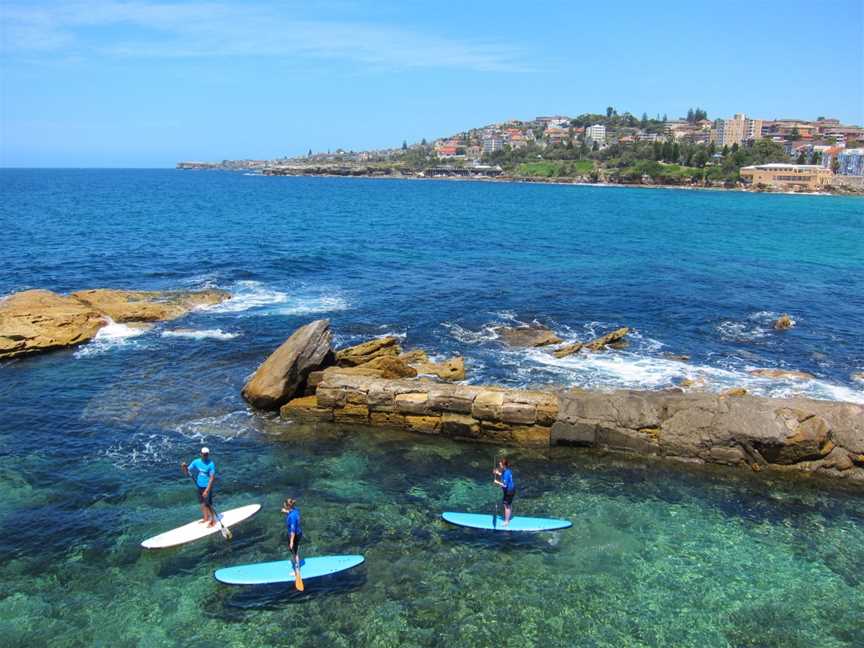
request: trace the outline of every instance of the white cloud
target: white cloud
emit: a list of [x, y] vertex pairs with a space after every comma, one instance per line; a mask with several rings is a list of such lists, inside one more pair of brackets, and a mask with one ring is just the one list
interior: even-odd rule
[[402, 68], [437, 67], [458, 68], [480, 71], [509, 71], [525, 68], [518, 51], [510, 46], [429, 34], [397, 26], [336, 20], [303, 20], [287, 3], [279, 6], [213, 2], [169, 3], [106, 1], [74, 2], [51, 8], [23, 4], [0, 7], [0, 20], [3, 24], [3, 48], [7, 56], [47, 54], [97, 57], [174, 58], [240, 56], [295, 57], [344, 60], [370, 65]]

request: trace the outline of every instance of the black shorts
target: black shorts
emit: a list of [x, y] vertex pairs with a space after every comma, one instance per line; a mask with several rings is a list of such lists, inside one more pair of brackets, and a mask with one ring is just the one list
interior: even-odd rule
[[198, 499], [199, 503], [204, 504], [208, 506], [212, 506], [212, 501], [213, 493], [212, 488], [209, 492], [205, 498], [204, 493], [207, 490], [206, 487], [197, 487], [198, 493]]
[[303, 538], [302, 534], [298, 535], [295, 535], [294, 541], [294, 545], [295, 546], [291, 547], [290, 540], [290, 534], [289, 537], [289, 549], [295, 557], [299, 551], [299, 547], [301, 543]]
[[515, 495], [515, 489], [511, 490], [504, 490], [503, 495], [502, 502], [508, 506], [512, 504], [513, 499]]

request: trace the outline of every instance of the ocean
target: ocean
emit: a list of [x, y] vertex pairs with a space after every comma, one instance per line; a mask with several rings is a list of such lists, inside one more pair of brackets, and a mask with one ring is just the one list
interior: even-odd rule
[[[297, 327], [316, 318], [329, 317], [340, 347], [387, 333], [440, 357], [463, 354], [470, 383], [661, 389], [694, 379], [717, 391], [741, 385], [756, 394], [864, 402], [864, 386], [852, 376], [864, 369], [864, 204], [858, 197], [771, 195], [724, 192], [471, 182], [279, 177], [167, 170], [2, 170], [0, 179], [0, 296], [35, 287], [65, 292], [88, 288], [165, 289], [225, 288], [234, 299], [144, 332], [113, 324], [88, 345], [0, 364], [0, 574], [0, 635], [7, 646], [180, 645], [487, 646], [861, 646], [860, 621], [864, 608], [864, 496], [841, 488], [713, 469], [692, 470], [606, 457], [571, 449], [513, 451], [520, 491], [515, 512], [573, 519], [574, 529], [525, 539], [489, 537], [446, 527], [438, 518], [442, 510], [491, 511], [498, 495], [488, 475], [496, 449], [406, 434], [293, 424], [249, 410], [238, 394], [246, 376]], [[212, 572], [220, 566], [286, 557], [279, 502], [297, 496], [308, 536], [305, 554], [364, 553], [368, 562], [357, 571], [296, 593], [291, 588], [233, 589], [214, 582]], [[216, 501], [224, 508], [258, 501], [265, 507], [226, 543], [219, 537], [163, 552], [143, 552], [140, 540], [196, 518], [194, 491], [178, 469], [206, 442], [221, 472]], [[632, 328], [628, 349], [558, 360], [541, 350], [506, 348], [494, 327], [532, 323], [548, 326], [564, 338], [584, 340], [624, 325]], [[808, 381], [764, 379], [748, 373], [757, 368], [800, 369], [816, 376]], [[781, 333], [771, 327], [779, 313], [790, 313], [797, 326]]]

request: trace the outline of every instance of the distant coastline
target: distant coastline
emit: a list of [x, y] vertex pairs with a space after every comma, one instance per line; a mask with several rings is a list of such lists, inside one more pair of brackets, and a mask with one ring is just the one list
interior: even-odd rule
[[366, 173], [327, 173], [323, 172], [279, 173], [213, 167], [202, 167], [191, 169], [187, 168], [182, 170], [242, 172], [246, 175], [256, 175], [264, 177], [306, 177], [329, 178], [358, 178], [392, 180], [467, 182], [529, 184], [572, 186], [611, 187], [649, 189], [684, 190], [724, 192], [737, 192], [751, 194], [762, 194], [816, 196], [864, 196], [864, 190], [853, 190], [849, 189], [817, 192], [773, 190], [769, 188], [757, 189], [739, 183], [733, 186], [690, 184], [667, 184], [624, 182], [607, 182], [584, 180], [577, 178], [549, 178], [512, 176], [505, 174], [490, 176], [479, 175], [473, 176], [441, 175]]

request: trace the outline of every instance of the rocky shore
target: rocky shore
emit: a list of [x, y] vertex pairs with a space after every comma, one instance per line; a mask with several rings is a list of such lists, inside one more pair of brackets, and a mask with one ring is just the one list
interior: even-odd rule
[[217, 304], [231, 297], [228, 292], [219, 290], [189, 291], [134, 291], [105, 289], [85, 290], [63, 295], [46, 290], [37, 289], [18, 292], [0, 300], [0, 360], [81, 344], [93, 339], [102, 328], [112, 322], [123, 323], [133, 327], [147, 327], [153, 322], [176, 319], [196, 308]]
[[[451, 383], [465, 378], [463, 359], [455, 358], [443, 363], [430, 363], [424, 351], [403, 352], [394, 338], [379, 338], [347, 349], [333, 350], [329, 322], [320, 319], [299, 329], [261, 365], [243, 389], [244, 398], [257, 407], [279, 411], [285, 419], [395, 428], [473, 441], [524, 446], [572, 445], [697, 464], [717, 464], [749, 470], [820, 474], [864, 485], [864, 405], [799, 398], [775, 399], [752, 396], [741, 388], [720, 394], [680, 389], [650, 392], [624, 390], [604, 392], [559, 388], [528, 390]], [[556, 343], [545, 329], [502, 332], [502, 337], [516, 344], [544, 346]], [[601, 351], [606, 345], [621, 344], [627, 329], [620, 329], [576, 348], [573, 343], [558, 348], [572, 353]]]

